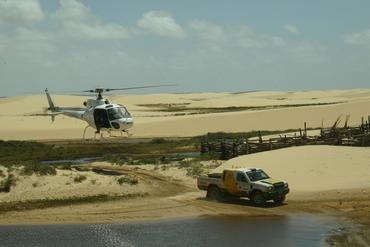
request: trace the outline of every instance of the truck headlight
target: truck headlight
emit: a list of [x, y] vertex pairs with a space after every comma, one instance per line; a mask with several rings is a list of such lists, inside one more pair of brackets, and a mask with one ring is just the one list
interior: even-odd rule
[[285, 183], [284, 185], [287, 189], [288, 187], [288, 183]]
[[268, 191], [272, 191], [273, 190], [273, 186], [271, 186], [267, 188]]

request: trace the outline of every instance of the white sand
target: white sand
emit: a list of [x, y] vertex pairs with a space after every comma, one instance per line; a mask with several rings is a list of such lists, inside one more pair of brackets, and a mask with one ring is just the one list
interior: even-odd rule
[[286, 180], [289, 184], [292, 192], [312, 192], [333, 190], [337, 190], [339, 193], [344, 190], [360, 188], [370, 188], [370, 148], [334, 146], [302, 146], [276, 150], [237, 157], [226, 162], [215, 171], [221, 171], [226, 168], [251, 167], [258, 167], [264, 169], [271, 177], [279, 179]]
[[[134, 126], [131, 131], [134, 137], [183, 136], [194, 136], [216, 131], [237, 132], [256, 130], [280, 130], [303, 127], [303, 122], [307, 122], [309, 127], [320, 127], [323, 120], [325, 126], [331, 126], [338, 116], [350, 114], [350, 125], [358, 125], [363, 117], [370, 115], [370, 89], [356, 89], [353, 90], [313, 91], [301, 92], [258, 92], [237, 94], [225, 93], [164, 94], [116, 96], [110, 98], [112, 102], [124, 104], [134, 116]], [[44, 94], [43, 95], [29, 96], [5, 98], [0, 99], [0, 139], [15, 139], [19, 140], [42, 139], [62, 139], [81, 138], [86, 122], [64, 116], [57, 116], [55, 122], [51, 123], [50, 117], [36, 116], [26, 116], [30, 114], [42, 113], [42, 109], [48, 105]], [[184, 104], [188, 107], [272, 106], [304, 104], [332, 103], [334, 102], [344, 102], [339, 104], [283, 108], [264, 110], [253, 110], [237, 112], [214, 113], [180, 116], [174, 116], [175, 112], [157, 112], [148, 107], [138, 106], [144, 104]], [[58, 106], [81, 106], [86, 97], [51, 95]], [[91, 138], [94, 131], [90, 129], [87, 134]]]

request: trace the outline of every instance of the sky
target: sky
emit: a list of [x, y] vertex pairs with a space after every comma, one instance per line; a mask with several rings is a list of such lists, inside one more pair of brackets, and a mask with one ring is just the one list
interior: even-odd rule
[[67, 90], [80, 90], [98, 87], [126, 87], [168, 83], [176, 83], [175, 87], [148, 89], [129, 93], [174, 92], [233, 92], [255, 90], [310, 90], [364, 88], [370, 88], [370, 4], [369, 0], [314, 0], [310, 1], [296, 0], [262, 0], [258, 1], [240, 0], [134, 0], [104, 0], [0, 0], [0, 96], [23, 94], [27, 92], [41, 92], [47, 87], [50, 91]]

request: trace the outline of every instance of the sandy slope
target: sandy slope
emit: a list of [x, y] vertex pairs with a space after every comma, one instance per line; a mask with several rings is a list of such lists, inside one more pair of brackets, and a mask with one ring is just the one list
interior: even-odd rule
[[[357, 124], [361, 121], [361, 117], [370, 115], [370, 89], [357, 89], [355, 90], [313, 91], [301, 92], [258, 92], [234, 94], [230, 93], [207, 93], [139, 95], [115, 96], [110, 99], [114, 102], [125, 104], [134, 117], [135, 123], [131, 133], [137, 137], [170, 136], [191, 136], [203, 134], [208, 132], [223, 131], [231, 132], [257, 130], [270, 130], [298, 128], [306, 121], [310, 127], [319, 127], [323, 120], [325, 126], [331, 125], [339, 115], [351, 115], [350, 124]], [[0, 139], [60, 139], [81, 138], [85, 122], [63, 116], [57, 117], [56, 121], [52, 124], [49, 117], [37, 116], [29, 116], [29, 114], [42, 113], [42, 109], [46, 106], [46, 99], [44, 95], [30, 96], [4, 98], [0, 98]], [[174, 116], [175, 112], [164, 112], [152, 111], [151, 107], [141, 106], [147, 104], [185, 104], [187, 108], [197, 107], [264, 106], [278, 106], [304, 104], [336, 103], [334, 102], [343, 102], [337, 104], [329, 105], [294, 107], [265, 110], [253, 110], [238, 112], [214, 113], [180, 116]], [[57, 96], [53, 96], [55, 104], [63, 106], [82, 106], [82, 102], [87, 98], [76, 96]], [[93, 131], [89, 130], [87, 135], [92, 136]]]
[[285, 180], [289, 183], [292, 193], [303, 192], [318, 192], [334, 190], [340, 192], [350, 189], [366, 188], [370, 187], [370, 148], [334, 146], [301, 146], [259, 153], [237, 157], [226, 162], [215, 170], [220, 171], [225, 168], [240, 167], [259, 167], [263, 169], [272, 177]]

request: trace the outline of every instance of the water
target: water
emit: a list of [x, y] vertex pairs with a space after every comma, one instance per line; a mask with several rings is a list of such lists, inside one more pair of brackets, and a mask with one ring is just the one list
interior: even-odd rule
[[329, 231], [337, 226], [330, 220], [319, 216], [305, 215], [294, 215], [285, 217], [270, 217], [248, 218], [240, 216], [226, 217], [204, 217], [187, 219], [118, 224], [87, 224], [65, 225], [34, 225], [0, 226], [0, 247], [13, 247], [20, 246], [25, 247], [58, 246], [81, 247], [86, 246], [90, 247], [101, 246], [109, 247], [124, 246], [217, 246], [251, 246], [255, 247], [262, 246], [286, 247], [295, 246], [325, 246], [325, 239]]
[[[49, 160], [41, 161], [42, 164], [47, 164], [54, 165], [66, 163], [78, 165], [83, 164], [90, 163], [94, 161], [96, 161], [102, 158], [103, 157], [82, 157], [84, 158], [71, 159], [53, 160]], [[162, 156], [170, 157], [172, 158], [176, 157], [181, 159], [186, 158], [190, 158], [199, 157], [201, 153], [197, 152], [185, 152], [183, 153], [172, 153], [162, 154]], [[127, 155], [129, 154], [121, 153], [121, 155]]]
[[86, 157], [82, 158], [74, 159], [54, 160], [51, 160], [41, 161], [42, 164], [49, 164], [51, 165], [56, 164], [54, 165], [66, 163], [73, 164], [84, 164], [92, 162], [97, 160], [101, 158], [102, 157]]

